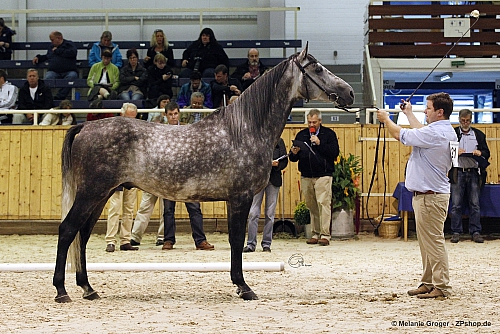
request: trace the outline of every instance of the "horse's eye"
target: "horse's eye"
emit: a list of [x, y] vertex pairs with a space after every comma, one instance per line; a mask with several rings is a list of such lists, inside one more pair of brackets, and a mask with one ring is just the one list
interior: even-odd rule
[[315, 71], [317, 73], [319, 73], [323, 71], [322, 67], [318, 66], [316, 66]]

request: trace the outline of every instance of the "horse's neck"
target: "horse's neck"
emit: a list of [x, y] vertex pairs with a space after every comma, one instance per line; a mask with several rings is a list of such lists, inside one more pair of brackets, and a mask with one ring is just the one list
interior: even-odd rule
[[269, 127], [268, 127], [275, 136], [276, 141], [280, 136], [284, 128], [294, 103], [300, 99], [297, 95], [298, 87], [297, 81], [293, 78], [297, 76], [297, 74], [293, 74], [285, 75], [276, 86], [270, 105], [269, 112]]

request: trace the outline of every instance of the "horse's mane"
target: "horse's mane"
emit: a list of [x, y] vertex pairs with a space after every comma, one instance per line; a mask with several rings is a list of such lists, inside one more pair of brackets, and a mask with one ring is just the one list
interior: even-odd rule
[[214, 114], [219, 114], [224, 120], [225, 128], [235, 140], [235, 142], [240, 142], [243, 138], [244, 133], [249, 131], [254, 134], [259, 134], [263, 126], [265, 127], [270, 121], [268, 113], [275, 101], [284, 101], [289, 92], [285, 91], [281, 92], [277, 90], [277, 84], [282, 78], [289, 65], [289, 60], [292, 56], [287, 60], [283, 61], [274, 67], [246, 89], [244, 93], [229, 106], [218, 109]]

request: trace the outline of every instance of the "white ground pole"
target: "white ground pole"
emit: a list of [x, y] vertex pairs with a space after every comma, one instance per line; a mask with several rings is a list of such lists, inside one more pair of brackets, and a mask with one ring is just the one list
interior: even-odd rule
[[[217, 262], [213, 263], [87, 263], [87, 271], [174, 271], [208, 272], [217, 271], [230, 271], [231, 266], [230, 262]], [[55, 263], [2, 263], [0, 266], [0, 272], [19, 272], [42, 271], [54, 271], [55, 267]], [[243, 271], [284, 271], [284, 262], [243, 262], [242, 267]]]

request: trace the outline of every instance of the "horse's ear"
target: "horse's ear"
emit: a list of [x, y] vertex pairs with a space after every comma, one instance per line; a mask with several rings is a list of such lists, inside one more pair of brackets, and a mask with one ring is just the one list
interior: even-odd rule
[[301, 59], [305, 59], [307, 57], [308, 53], [308, 42], [306, 42], [306, 46], [305, 47], [301, 52], [299, 55], [300, 60]]

